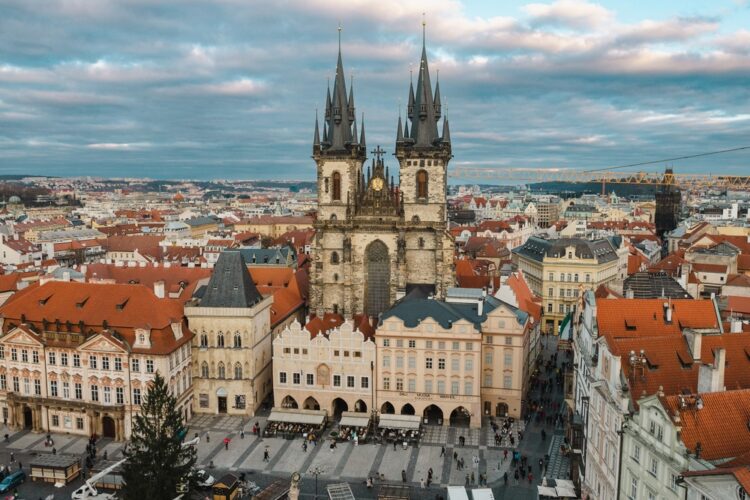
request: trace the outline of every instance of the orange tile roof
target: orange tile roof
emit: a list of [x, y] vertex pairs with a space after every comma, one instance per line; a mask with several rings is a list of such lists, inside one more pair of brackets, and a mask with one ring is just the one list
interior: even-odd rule
[[735, 312], [743, 314], [750, 314], [750, 297], [734, 296], [728, 296], [726, 310]]
[[718, 273], [727, 273], [727, 265], [716, 264], [698, 263], [693, 263], [692, 266], [693, 271], [697, 272]]
[[533, 294], [526, 281], [522, 271], [512, 273], [507, 279], [506, 283], [511, 289], [516, 297], [520, 309], [534, 317], [535, 322], [539, 323], [542, 313], [542, 308], [541, 299]]
[[663, 259], [649, 268], [650, 272], [662, 271], [673, 276], [677, 274], [682, 264], [685, 263], [684, 254], [684, 250], [680, 250], [676, 252], [672, 252]]
[[[744, 464], [735, 466], [736, 459], [730, 462], [732, 463], [724, 464], [721, 468], [712, 469], [689, 471], [683, 471], [682, 475], [687, 477], [717, 476], [722, 475], [733, 475], [735, 479], [742, 487], [746, 492], [750, 492], [750, 465]], [[750, 453], [746, 453], [743, 457], [749, 455]]]
[[750, 287], [750, 276], [743, 274], [730, 274], [727, 278], [725, 285], [726, 286], [746, 287]]
[[273, 294], [274, 299], [271, 308], [271, 322], [273, 327], [286, 319], [291, 314], [305, 306], [306, 293], [302, 292], [303, 286], [306, 286], [306, 272], [302, 270], [296, 270], [292, 268], [274, 268], [262, 266], [248, 266], [252, 278], [259, 292], [265, 296]]
[[330, 330], [339, 326], [344, 323], [344, 319], [340, 314], [326, 313], [321, 317], [315, 316], [310, 319], [304, 327], [310, 333], [312, 339], [320, 333], [326, 334]]
[[107, 238], [104, 242], [104, 246], [108, 252], [133, 252], [137, 250], [141, 255], [148, 256], [158, 259], [162, 253], [159, 243], [164, 240], [164, 236], [160, 235], [130, 235], [126, 236], [112, 236]]
[[0, 275], [0, 292], [14, 291], [18, 291], [18, 282], [21, 277], [21, 273], [9, 273], [11, 274]]
[[750, 429], [748, 425], [750, 413], [750, 389], [700, 394], [704, 406], [699, 410], [692, 405], [681, 409], [679, 396], [665, 396], [660, 399], [675, 424], [681, 427], [680, 437], [687, 449], [694, 453], [699, 442], [701, 447], [700, 457], [709, 461], [713, 461], [737, 457], [750, 451]]
[[742, 255], [738, 255], [737, 262], [738, 271], [750, 271], [750, 254], [740, 254]]
[[[109, 329], [117, 332], [132, 346], [135, 342], [135, 328], [143, 328], [151, 331], [151, 349], [131, 349], [135, 352], [162, 354], [171, 352], [185, 342], [189, 342], [192, 336], [184, 319], [183, 306], [179, 301], [165, 298], [161, 300], [154, 295], [153, 290], [143, 285], [119, 284], [108, 284], [50, 281], [43, 285], [27, 289], [16, 294], [0, 308], [0, 314], [5, 320], [3, 330], [7, 332], [11, 323], [20, 324], [23, 315], [27, 323], [32, 325], [40, 332], [43, 328], [45, 319], [52, 327], [58, 319], [62, 325], [62, 331], [66, 331], [66, 323], [70, 322], [74, 332], [80, 333], [79, 322], [84, 322], [84, 332], [94, 331], [101, 332], [106, 324]], [[171, 329], [171, 323], [183, 324], [183, 337], [176, 341]]]
[[[597, 321], [600, 335], [604, 335], [612, 338], [622, 338], [659, 335], [678, 334], [685, 328], [719, 328], [719, 320], [712, 300], [674, 299], [667, 301], [663, 299], [597, 299]], [[668, 324], [665, 319], [664, 306], [665, 302], [671, 304], [672, 312], [672, 321]]]

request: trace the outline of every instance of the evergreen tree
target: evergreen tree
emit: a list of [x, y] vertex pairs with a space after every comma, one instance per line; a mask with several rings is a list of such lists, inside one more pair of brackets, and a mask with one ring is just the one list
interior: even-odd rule
[[195, 448], [191, 446], [183, 447], [181, 441], [184, 434], [184, 425], [181, 414], [176, 408], [176, 398], [171, 394], [163, 377], [157, 372], [152, 384], [145, 395], [140, 412], [134, 418], [131, 440], [125, 455], [128, 460], [124, 464], [122, 473], [124, 482], [123, 492], [125, 500], [170, 500], [177, 496], [178, 486], [186, 482], [196, 462]]

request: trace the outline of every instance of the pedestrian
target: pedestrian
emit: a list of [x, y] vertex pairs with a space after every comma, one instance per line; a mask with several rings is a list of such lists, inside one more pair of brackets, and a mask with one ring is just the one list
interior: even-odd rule
[[441, 446], [441, 453], [440, 457], [443, 457], [445, 454], [445, 446]]
[[402, 469], [401, 476], [402, 474], [402, 482], [407, 482], [407, 478], [406, 471]]
[[303, 441], [302, 446], [303, 452], [307, 452], [307, 441]]
[[264, 451], [263, 461], [265, 462], [269, 462], [270, 456], [269, 451], [270, 450], [266, 449]]
[[428, 483], [430, 482], [433, 476], [433, 469], [431, 468], [429, 468], [428, 473]]
[[519, 473], [517, 469], [514, 474], [515, 484], [518, 485], [519, 483]]
[[393, 450], [396, 451], [397, 445], [395, 440], [394, 439], [393, 446]]
[[529, 484], [532, 484], [533, 480], [533, 476], [532, 472], [529, 472], [528, 475], [528, 480]]
[[15, 461], [15, 459], [14, 452], [10, 452], [10, 461], [11, 463]]
[[207, 431], [206, 436], [206, 442], [209, 443], [210, 441], [210, 435]]
[[458, 457], [457, 452], [454, 451], [453, 457], [454, 461], [456, 461]]
[[543, 471], [543, 460], [544, 459], [540, 458], [538, 464], [539, 462], [540, 475]]
[[504, 481], [504, 485], [507, 486], [508, 482], [508, 475], [507, 471], [505, 472], [504, 473], [504, 477], [503, 475]]
[[470, 479], [471, 477], [471, 484], [474, 484], [475, 482], [475, 475], [473, 471], [471, 473]]
[[505, 448], [503, 455], [503, 461], [504, 463], [507, 459], [508, 454], [508, 450], [506, 449]]
[[240, 431], [240, 435], [241, 439], [244, 439], [245, 435], [244, 429], [243, 429]]
[[421, 478], [420, 481], [420, 488], [423, 489], [425, 488], [425, 482], [423, 478]]
[[228, 450], [228, 446], [230, 441], [229, 437], [225, 437], [223, 441], [225, 446], [225, 450]]
[[22, 462], [19, 461], [18, 464], [19, 470], [22, 470], [23, 468]]
[[468, 487], [470, 486], [470, 478], [469, 474], [466, 474], [465, 479], [465, 486]]
[[[103, 460], [107, 461], [108, 453], [106, 449], [105, 450], [103, 454]], [[53, 450], [53, 454], [55, 452], [54, 448]]]

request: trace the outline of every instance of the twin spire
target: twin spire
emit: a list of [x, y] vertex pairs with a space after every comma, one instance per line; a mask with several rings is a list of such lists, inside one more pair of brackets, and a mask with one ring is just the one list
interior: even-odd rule
[[[442, 112], [439, 81], [436, 83], [434, 95], [432, 89], [426, 51], [426, 25], [423, 20], [423, 44], [416, 90], [410, 81], [407, 111], [407, 118], [402, 125], [401, 117], [399, 112], [396, 142], [397, 146], [422, 148], [450, 146], [450, 134], [447, 116], [443, 120], [441, 136], [438, 131], [438, 125]], [[366, 153], [364, 118], [362, 116], [361, 133], [358, 140], [358, 133], [352, 81], [347, 95], [341, 52], [341, 29], [339, 25], [339, 46], [336, 73], [332, 92], [329, 84], [327, 90], [322, 137], [320, 131], [317, 110], [316, 114], [313, 149], [315, 153], [326, 151], [340, 153], [355, 153], [363, 158]]]

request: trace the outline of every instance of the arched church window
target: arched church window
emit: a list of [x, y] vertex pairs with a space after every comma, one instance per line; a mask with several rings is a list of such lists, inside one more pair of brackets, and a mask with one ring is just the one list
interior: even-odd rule
[[418, 240], [418, 244], [419, 248], [424, 248], [425, 242], [424, 238], [420, 237]]
[[234, 377], [237, 381], [238, 380], [242, 379], [242, 367], [240, 363], [236, 363], [234, 369]]
[[331, 264], [338, 264], [339, 262], [339, 257], [338, 253], [334, 251], [335, 252], [332, 252], [330, 260], [331, 262]]
[[205, 334], [201, 334], [200, 339], [200, 347], [204, 348], [208, 347], [208, 336]]
[[224, 346], [224, 337], [223, 333], [219, 333], [217, 337], [217, 347], [223, 348]]
[[339, 172], [333, 172], [333, 194], [332, 199], [335, 201], [341, 201], [341, 176]]
[[416, 175], [417, 175], [417, 198], [427, 198], [428, 194], [428, 173], [424, 170], [419, 170]]
[[201, 374], [202, 378], [209, 378], [209, 368], [208, 363], [204, 361], [201, 366]]
[[220, 362], [218, 365], [218, 378], [220, 379], [224, 379], [225, 377], [225, 366], [223, 362]]
[[240, 348], [242, 343], [241, 342], [241, 336], [239, 332], [235, 332], [234, 337], [234, 347], [236, 348]]
[[329, 179], [326, 177], [324, 180], [324, 192], [327, 193], [329, 192]]

